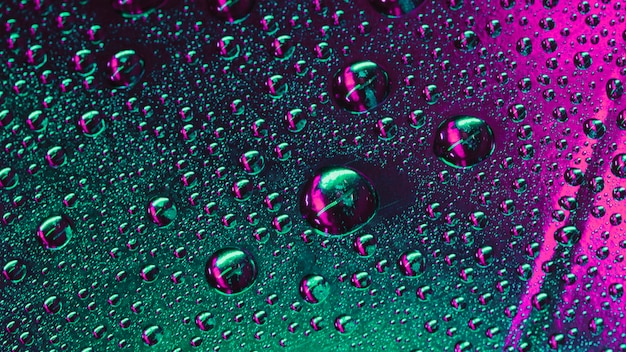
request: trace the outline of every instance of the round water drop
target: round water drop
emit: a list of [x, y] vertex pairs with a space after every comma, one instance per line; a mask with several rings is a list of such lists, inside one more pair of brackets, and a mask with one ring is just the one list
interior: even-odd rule
[[43, 306], [46, 312], [50, 314], [55, 314], [59, 312], [61, 310], [62, 306], [61, 300], [59, 297], [55, 296], [49, 296], [44, 302]]
[[52, 216], [46, 219], [38, 226], [36, 231], [38, 239], [46, 249], [53, 250], [57, 250], [62, 248], [68, 244], [72, 237], [74, 231], [70, 219], [64, 215], [55, 215], [57, 216]]
[[326, 279], [323, 276], [315, 274], [311, 274], [303, 277], [300, 282], [299, 289], [300, 296], [307, 302], [315, 304], [322, 302], [329, 296], [330, 292], [330, 286]]
[[606, 131], [606, 127], [602, 121], [598, 119], [591, 118], [586, 120], [583, 125], [583, 130], [586, 136], [591, 139], [600, 139], [605, 135]]
[[259, 152], [254, 150], [243, 153], [239, 159], [240, 164], [243, 168], [248, 174], [253, 175], [259, 174], [265, 167], [265, 160], [263, 156]]
[[606, 90], [608, 98], [612, 100], [616, 100], [622, 97], [624, 90], [623, 83], [618, 79], [611, 79], [607, 82], [606, 86]]
[[39, 132], [43, 131], [46, 127], [48, 123], [48, 117], [40, 110], [36, 110], [29, 114], [26, 120], [27, 125], [32, 131]]
[[588, 69], [591, 65], [592, 63], [592, 59], [589, 53], [587, 52], [579, 52], [575, 54], [574, 58], [574, 62], [575, 66], [579, 69], [584, 70]]
[[126, 17], [145, 16], [149, 14], [165, 3], [166, 0], [112, 0], [112, 5], [113, 9], [119, 12], [122, 16]]
[[176, 206], [172, 200], [166, 197], [157, 197], [150, 201], [148, 205], [147, 212], [153, 222], [159, 226], [166, 226], [173, 222], [177, 215], [177, 210]]
[[574, 226], [569, 226], [561, 227], [555, 232], [554, 237], [559, 243], [565, 246], [571, 246], [579, 242], [581, 235], [580, 231]]
[[618, 128], [622, 130], [626, 130], [626, 109], [620, 111], [617, 117], [617, 124]]
[[204, 311], [198, 314], [195, 318], [195, 322], [198, 328], [203, 331], [208, 331], [212, 329], [216, 326], [216, 320], [213, 314], [213, 313]]
[[255, 0], [208, 0], [207, 3], [209, 7], [209, 10], [213, 16], [232, 23], [235, 22], [239, 22], [245, 19], [250, 13], [255, 3]]
[[415, 11], [418, 6], [424, 1], [422, 0], [370, 0], [370, 4], [379, 12], [387, 16], [394, 18], [400, 17], [411, 13]]
[[251, 286], [255, 282], [257, 275], [257, 265], [255, 260], [250, 253], [242, 249], [231, 247], [226, 247], [215, 252], [207, 261], [205, 273], [209, 285], [218, 290], [218, 292], [229, 295], [243, 292]]
[[495, 148], [495, 142], [493, 132], [487, 123], [483, 120], [472, 116], [460, 115], [448, 119], [441, 123], [438, 128], [433, 145], [435, 155], [448, 165], [459, 168], [470, 167], [488, 158], [493, 152]]
[[45, 158], [49, 166], [53, 168], [57, 168], [64, 165], [67, 160], [67, 155], [64, 149], [59, 146], [55, 146], [50, 149], [46, 154]]
[[358, 322], [351, 317], [352, 316], [346, 315], [341, 315], [335, 319], [334, 325], [337, 330], [342, 334], [348, 334], [356, 330]]
[[356, 237], [353, 243], [353, 247], [357, 253], [361, 256], [365, 257], [369, 257], [373, 255], [376, 249], [377, 245], [377, 240], [373, 235], [369, 234], [363, 234]]
[[144, 60], [133, 50], [125, 50], [117, 53], [107, 62], [107, 74], [110, 81], [115, 87], [122, 88], [130, 88], [139, 82], [144, 73]]
[[361, 173], [353, 169], [340, 166], [324, 167], [317, 171], [309, 181], [305, 184], [300, 202], [300, 209], [304, 217], [313, 228], [319, 233], [327, 235], [343, 235], [351, 233], [359, 229], [372, 219], [378, 207], [378, 196], [370, 181]]
[[8, 167], [0, 169], [0, 189], [10, 190], [16, 187], [19, 181], [18, 176], [14, 169], [10, 168], [11, 167]]
[[162, 340], [163, 336], [163, 330], [160, 326], [154, 325], [145, 328], [142, 333], [142, 341], [149, 346], [153, 346], [160, 342]]
[[390, 87], [388, 73], [377, 64], [371, 61], [359, 61], [348, 66], [338, 72], [335, 76], [332, 85], [332, 93], [335, 100], [338, 105], [353, 113], [362, 113], [371, 110], [383, 102], [389, 94]]
[[146, 266], [141, 270], [140, 275], [144, 281], [148, 282], [152, 282], [156, 280], [158, 278], [159, 272], [159, 268], [156, 266], [151, 264]]
[[95, 137], [101, 133], [105, 128], [105, 123], [103, 118], [101, 114], [97, 111], [90, 111], [82, 115], [81, 115], [78, 121], [78, 126], [82, 133], [87, 136], [91, 137]]
[[455, 38], [454, 42], [454, 46], [458, 49], [462, 51], [467, 52], [475, 50], [478, 45], [480, 44], [480, 40], [476, 33], [470, 30], [467, 30], [457, 37]]
[[612, 159], [611, 166], [611, 170], [614, 175], [620, 178], [626, 178], [626, 154], [622, 153], [617, 155]]
[[422, 275], [425, 270], [425, 264], [426, 266], [425, 258], [421, 252], [417, 250], [410, 250], [403, 253], [398, 260], [398, 266], [402, 274], [409, 277], [417, 277]]
[[10, 261], [4, 265], [2, 273], [6, 280], [8, 280], [14, 283], [19, 283], [25, 278], [27, 271], [26, 265], [23, 261], [19, 259], [15, 259]]

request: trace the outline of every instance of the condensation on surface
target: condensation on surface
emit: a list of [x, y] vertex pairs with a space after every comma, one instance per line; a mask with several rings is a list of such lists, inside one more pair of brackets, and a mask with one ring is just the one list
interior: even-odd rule
[[625, 6], [621, 1], [514, 0], [378, 1], [69, 0], [65, 1], [7, 0], [0, 7], [0, 308], [0, 350], [5, 351], [488, 351], [626, 351], [624, 292], [626, 242], [622, 214], [626, 197], [626, 110], [623, 97], [626, 72]]

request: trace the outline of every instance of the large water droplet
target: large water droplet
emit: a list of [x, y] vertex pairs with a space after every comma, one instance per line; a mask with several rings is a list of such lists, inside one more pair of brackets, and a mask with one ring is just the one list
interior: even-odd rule
[[4, 265], [2, 273], [5, 278], [10, 281], [14, 283], [18, 283], [24, 279], [26, 275], [27, 271], [26, 265], [23, 261], [19, 259], [15, 259], [10, 261]]
[[412, 277], [417, 277], [423, 274], [425, 270], [425, 264], [426, 266], [425, 258], [421, 252], [417, 250], [410, 250], [403, 253], [398, 260], [398, 266], [400, 270], [405, 276]]
[[166, 226], [173, 222], [177, 215], [177, 208], [173, 201], [169, 198], [165, 197], [157, 197], [150, 201], [148, 205], [147, 212], [153, 222], [159, 226]]
[[37, 236], [39, 240], [46, 249], [53, 250], [57, 250], [62, 248], [68, 244], [73, 235], [73, 227], [69, 218], [64, 215], [55, 215], [57, 216], [52, 216], [44, 220], [37, 228]]
[[8, 167], [0, 169], [0, 189], [4, 189], [8, 190], [12, 189], [16, 187], [18, 183], [18, 176], [14, 169], [10, 168], [11, 167]]
[[121, 88], [130, 88], [139, 82], [144, 72], [144, 60], [133, 50], [125, 50], [117, 53], [107, 62], [107, 74], [111, 83], [116, 87]]
[[371, 5], [379, 12], [386, 15], [390, 17], [400, 17], [412, 13], [424, 0], [370, 0]]
[[359, 61], [348, 66], [337, 73], [333, 81], [332, 88], [332, 93], [337, 104], [351, 112], [356, 113], [360, 113], [368, 111], [374, 108], [380, 104], [385, 100], [389, 93], [389, 80], [387, 72], [377, 64], [371, 61]]
[[211, 14], [219, 18], [231, 22], [239, 22], [245, 19], [250, 13], [255, 3], [255, 0], [209, 0], [207, 1]]
[[101, 114], [97, 111], [90, 111], [80, 116], [78, 121], [78, 125], [83, 134], [90, 137], [95, 137], [103, 131], [105, 127], [105, 123], [103, 118]]
[[113, 9], [121, 13], [123, 17], [145, 16], [149, 14], [159, 7], [164, 4], [165, 0], [112, 0], [112, 5]]
[[328, 296], [330, 292], [330, 287], [328, 282], [323, 276], [315, 274], [311, 274], [303, 277], [300, 283], [299, 287], [299, 291], [302, 298], [306, 301], [310, 303], [319, 303], [325, 300]]
[[626, 178], [626, 154], [622, 153], [617, 155], [612, 159], [611, 166], [611, 170], [614, 175], [620, 178]]
[[493, 152], [495, 148], [495, 142], [493, 132], [487, 123], [483, 120], [472, 116], [460, 115], [448, 119], [441, 123], [437, 130], [433, 146], [435, 155], [447, 164], [459, 168], [470, 167], [488, 158]]
[[235, 294], [243, 292], [247, 289], [255, 282], [257, 275], [257, 265], [251, 254], [242, 249], [231, 247], [221, 248], [208, 259], [205, 270], [206, 278], [210, 286], [225, 294]]
[[559, 228], [555, 233], [554, 238], [561, 244], [567, 246], [571, 246], [579, 242], [581, 236], [581, 232], [574, 226], [567, 226]]
[[344, 235], [356, 231], [372, 219], [378, 207], [378, 196], [370, 181], [362, 174], [356, 170], [340, 166], [320, 168], [304, 186], [300, 204], [300, 209], [304, 217], [315, 230], [326, 235]]
[[160, 326], [154, 325], [145, 328], [142, 333], [142, 339], [144, 343], [150, 346], [154, 346], [155, 345], [161, 341], [163, 337], [163, 330]]

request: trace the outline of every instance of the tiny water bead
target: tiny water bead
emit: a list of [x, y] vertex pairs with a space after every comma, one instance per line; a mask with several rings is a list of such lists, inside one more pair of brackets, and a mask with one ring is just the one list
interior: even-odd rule
[[448, 165], [459, 168], [464, 168], [473, 166], [489, 157], [495, 151], [495, 140], [493, 132], [490, 126], [483, 120], [476, 117], [464, 115], [458, 115], [450, 118], [441, 123], [437, 129], [433, 145], [435, 155]]
[[410, 14], [416, 10], [419, 5], [424, 1], [422, 0], [368, 0], [374, 9], [383, 14], [393, 18], [400, 17]]
[[323, 276], [315, 274], [311, 274], [303, 277], [300, 282], [299, 289], [300, 296], [307, 302], [314, 304], [322, 302], [329, 296], [330, 292], [330, 286], [327, 280]]
[[300, 211], [309, 224], [320, 234], [336, 236], [352, 233], [367, 224], [374, 216], [378, 207], [378, 196], [373, 186], [366, 176], [356, 170], [342, 166], [323, 167], [315, 173], [304, 186], [300, 202]]
[[64, 215], [55, 215], [44, 220], [37, 228], [36, 234], [40, 242], [46, 249], [53, 250], [57, 250], [63, 248], [69, 243], [73, 236], [73, 226], [70, 219]]
[[229, 295], [240, 293], [248, 289], [256, 280], [258, 271], [256, 262], [253, 256], [246, 250], [234, 247], [227, 247], [219, 250], [212, 254], [207, 261], [205, 271], [206, 278], [210, 286], [214, 288], [219, 292]]
[[171, 199], [167, 197], [156, 197], [150, 201], [147, 208], [147, 212], [152, 222], [162, 227], [170, 224], [176, 219], [177, 213], [177, 207]]
[[384, 101], [389, 94], [390, 89], [388, 73], [377, 64], [371, 61], [358, 61], [340, 70], [335, 76], [332, 83], [332, 94], [337, 104], [343, 108], [353, 113], [362, 113], [373, 109]]
[[107, 73], [109, 80], [114, 87], [127, 89], [132, 87], [139, 82], [144, 73], [144, 60], [133, 50], [125, 50], [117, 53], [107, 62]]

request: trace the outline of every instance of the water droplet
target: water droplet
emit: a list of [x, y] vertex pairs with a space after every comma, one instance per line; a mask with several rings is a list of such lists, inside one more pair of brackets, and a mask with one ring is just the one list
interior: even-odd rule
[[399, 17], [404, 16], [410, 14], [417, 9], [417, 8], [424, 0], [370, 0], [370, 4], [379, 12], [390, 17]]
[[373, 109], [384, 101], [388, 95], [390, 91], [388, 73], [377, 64], [371, 61], [359, 61], [348, 66], [337, 73], [333, 81], [332, 88], [332, 93], [334, 98], [338, 105], [353, 113], [362, 113]]
[[589, 53], [587, 52], [579, 52], [575, 54], [574, 58], [574, 62], [575, 66], [579, 69], [584, 70], [588, 69], [591, 65], [592, 63], [592, 59]]
[[476, 47], [480, 44], [480, 40], [476, 33], [470, 30], [466, 30], [462, 34], [455, 38], [454, 43], [455, 47], [460, 50], [466, 52], [472, 51], [476, 49]]
[[67, 159], [67, 155], [64, 149], [59, 146], [55, 146], [48, 150], [46, 154], [45, 158], [49, 166], [53, 168], [58, 168], [62, 166], [66, 163]]
[[117, 53], [107, 62], [107, 74], [110, 81], [115, 87], [120, 88], [129, 89], [139, 82], [144, 73], [144, 60], [133, 50], [125, 50]]
[[323, 276], [315, 274], [311, 274], [303, 277], [300, 283], [299, 288], [299, 292], [301, 296], [305, 301], [315, 304], [323, 302], [330, 294], [330, 286], [326, 279]]
[[255, 260], [250, 253], [242, 249], [231, 247], [225, 247], [213, 253], [207, 261], [205, 273], [209, 285], [222, 293], [230, 295], [240, 293], [252, 286], [256, 279], [257, 275], [257, 265]]
[[595, 139], [599, 139], [603, 137], [606, 131], [606, 128], [604, 124], [601, 120], [596, 119], [588, 119], [584, 122], [583, 126], [583, 130], [585, 134], [588, 138]]
[[153, 346], [160, 342], [162, 340], [163, 336], [163, 330], [160, 326], [154, 325], [144, 328], [142, 334], [142, 341], [149, 346]]
[[420, 276], [424, 273], [426, 264], [425, 258], [421, 252], [417, 250], [410, 250], [403, 253], [398, 260], [398, 266], [402, 274], [409, 277], [416, 277]]
[[495, 148], [495, 142], [493, 132], [487, 123], [483, 120], [472, 116], [460, 115], [448, 119], [441, 123], [437, 130], [434, 142], [434, 154], [447, 164], [459, 168], [470, 167], [488, 158], [493, 152]]
[[356, 231], [372, 219], [378, 207], [378, 196], [370, 181], [361, 173], [353, 169], [339, 166], [320, 168], [304, 186], [300, 204], [300, 209], [304, 217], [315, 230], [326, 235], [344, 235]]
[[255, 3], [255, 0], [232, 0], [228, 1], [220, 0], [207, 0], [209, 10], [213, 16], [232, 23], [235, 22], [242, 22], [250, 13]]
[[113, 9], [119, 12], [125, 17], [144, 16], [148, 15], [159, 7], [164, 4], [165, 0], [112, 0], [112, 5]]
[[2, 189], [9, 190], [14, 188], [18, 185], [19, 179], [17, 174], [14, 169], [13, 169], [9, 167], [5, 167], [7, 168], [0, 169], [0, 189]]
[[52, 216], [44, 220], [37, 228], [37, 236], [39, 240], [46, 249], [53, 250], [57, 250], [62, 248], [68, 244], [72, 237], [74, 231], [70, 219], [64, 215], [55, 215], [57, 216]]
[[353, 244], [353, 247], [357, 253], [361, 256], [365, 257], [369, 257], [373, 255], [376, 249], [377, 245], [377, 240], [373, 235], [369, 234], [363, 234], [356, 237]]
[[156, 197], [150, 201], [147, 208], [147, 212], [153, 222], [159, 226], [166, 226], [173, 222], [177, 215], [177, 208], [173, 201], [169, 198], [165, 197]]
[[351, 317], [352, 316], [346, 315], [341, 315], [335, 319], [334, 325], [337, 330], [338, 331], [342, 334], [348, 334], [356, 330], [358, 322]]
[[208, 331], [212, 329], [216, 326], [216, 320], [214, 316], [211, 312], [201, 312], [196, 316], [195, 321], [196, 324], [200, 330], [204, 331]]
[[141, 270], [140, 275], [144, 281], [148, 282], [152, 282], [155, 281], [158, 277], [159, 272], [159, 268], [156, 266], [151, 264], [146, 266]]
[[611, 79], [607, 82], [606, 87], [607, 96], [612, 100], [616, 100], [622, 97], [624, 90], [623, 83], [618, 79]]
[[554, 237], [559, 243], [565, 246], [571, 246], [579, 242], [581, 235], [580, 231], [574, 226], [567, 226], [559, 228], [555, 233]]
[[6, 279], [14, 283], [18, 283], [22, 281], [25, 277], [27, 273], [27, 269], [26, 265], [23, 261], [19, 259], [15, 259], [8, 262], [4, 265], [2, 273], [5, 278]]
[[90, 111], [82, 115], [81, 115], [78, 121], [78, 125], [83, 134], [90, 137], [95, 137], [101, 133], [105, 128], [105, 123], [103, 118], [101, 114], [97, 111]]
[[611, 170], [614, 175], [620, 178], [626, 178], [626, 154], [622, 153], [617, 155], [612, 159], [611, 166]]
[[49, 296], [44, 302], [43, 306], [46, 312], [50, 314], [54, 314], [58, 313], [61, 309], [62, 307], [61, 300], [59, 297], [55, 296]]

